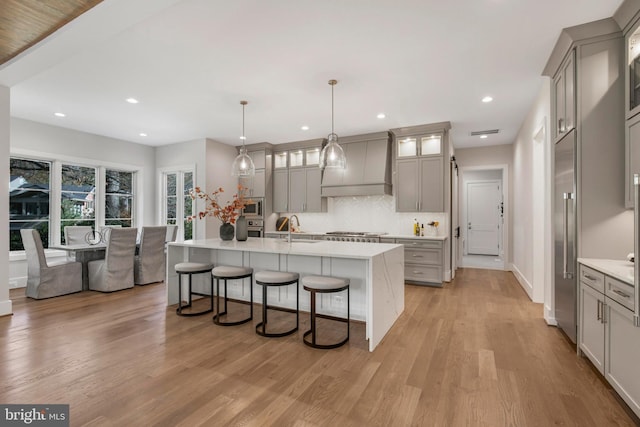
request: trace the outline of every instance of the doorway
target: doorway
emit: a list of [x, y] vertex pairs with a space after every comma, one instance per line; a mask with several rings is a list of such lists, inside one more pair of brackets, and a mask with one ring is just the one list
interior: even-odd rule
[[461, 206], [460, 219], [462, 235], [462, 245], [459, 264], [464, 267], [504, 270], [505, 266], [505, 189], [504, 181], [505, 169], [498, 167], [493, 167], [485, 169], [472, 168], [462, 171], [461, 190]]

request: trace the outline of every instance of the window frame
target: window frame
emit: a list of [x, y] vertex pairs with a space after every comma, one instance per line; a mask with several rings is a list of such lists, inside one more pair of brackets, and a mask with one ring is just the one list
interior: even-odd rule
[[[187, 172], [192, 174], [192, 181], [194, 188], [197, 184], [196, 164], [191, 165], [187, 165], [158, 168], [158, 215], [161, 224], [166, 225], [168, 220], [167, 211], [167, 176], [171, 174], [176, 174], [176, 220], [178, 227], [176, 241], [181, 242], [185, 241], [184, 214], [184, 198], [182, 193], [184, 190], [184, 176]], [[196, 239], [198, 225], [198, 221], [192, 221], [192, 239]], [[192, 212], [195, 212], [196, 207], [195, 202], [192, 202]], [[177, 220], [182, 217], [182, 221]]]
[[[28, 150], [15, 149], [10, 151], [9, 157], [37, 161], [46, 161], [51, 163], [49, 218], [49, 246], [61, 244], [62, 237], [60, 232], [61, 224], [61, 182], [62, 164], [96, 168], [95, 195], [96, 200], [95, 207], [95, 224], [98, 229], [105, 226], [105, 214], [104, 209], [106, 169], [133, 173], [132, 182], [132, 227], [139, 228], [140, 224], [140, 218], [143, 218], [143, 205], [137, 198], [142, 197], [143, 171], [142, 166], [123, 163], [106, 162], [89, 159], [63, 155], [44, 155], [40, 152], [35, 152]], [[24, 250], [20, 251], [10, 251], [11, 259], [24, 254]], [[46, 248], [45, 253], [61, 252], [60, 251]]]

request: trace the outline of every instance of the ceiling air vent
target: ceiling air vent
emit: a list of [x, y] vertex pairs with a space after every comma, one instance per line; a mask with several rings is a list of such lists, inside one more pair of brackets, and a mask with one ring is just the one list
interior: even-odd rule
[[495, 134], [499, 133], [499, 129], [488, 129], [490, 130], [478, 131], [473, 131], [469, 134], [472, 136], [484, 135]]

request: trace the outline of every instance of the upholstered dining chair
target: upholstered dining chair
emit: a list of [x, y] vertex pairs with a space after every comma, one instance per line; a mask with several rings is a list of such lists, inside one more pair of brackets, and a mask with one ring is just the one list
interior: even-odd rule
[[167, 225], [166, 228], [167, 232], [166, 233], [165, 242], [175, 242], [177, 237], [178, 225]]
[[164, 281], [166, 260], [165, 250], [165, 240], [167, 233], [167, 226], [147, 226], [142, 228], [138, 256], [135, 257], [134, 278], [134, 284], [141, 285]]
[[[87, 233], [92, 232], [93, 228], [90, 226], [65, 226], [64, 229], [65, 245], [72, 245], [87, 244], [86, 239]], [[75, 260], [75, 253], [71, 251], [67, 251], [67, 259], [71, 260]]]
[[107, 246], [104, 260], [89, 261], [88, 265], [89, 289], [104, 292], [110, 292], [130, 288], [134, 286], [134, 261], [136, 246], [137, 228], [113, 228], [108, 235]]
[[26, 296], [35, 299], [43, 299], [82, 291], [82, 264], [78, 262], [61, 261], [47, 262], [39, 232], [34, 229], [22, 229], [20, 230], [27, 261], [27, 279]]

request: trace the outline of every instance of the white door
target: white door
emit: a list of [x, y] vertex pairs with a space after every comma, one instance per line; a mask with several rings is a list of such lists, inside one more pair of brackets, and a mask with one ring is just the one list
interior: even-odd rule
[[500, 212], [501, 206], [501, 181], [494, 181], [468, 182], [467, 187], [467, 254], [490, 255], [499, 255], [499, 250], [501, 218]]

